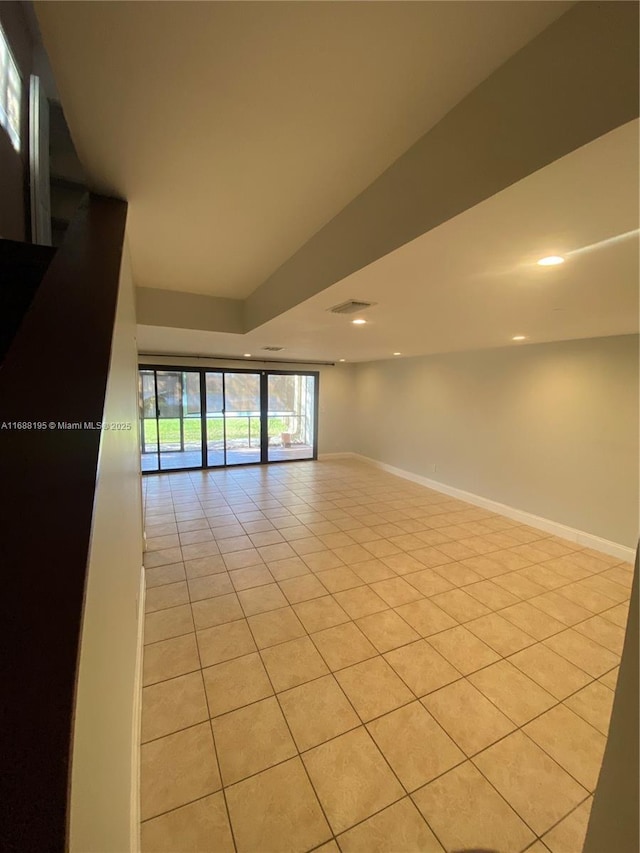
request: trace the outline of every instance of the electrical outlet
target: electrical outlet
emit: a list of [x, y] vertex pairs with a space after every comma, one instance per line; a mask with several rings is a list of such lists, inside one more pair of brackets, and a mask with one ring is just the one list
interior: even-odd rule
[[433, 463], [431, 467], [433, 473], [436, 473], [437, 469], [437, 467], [436, 463]]

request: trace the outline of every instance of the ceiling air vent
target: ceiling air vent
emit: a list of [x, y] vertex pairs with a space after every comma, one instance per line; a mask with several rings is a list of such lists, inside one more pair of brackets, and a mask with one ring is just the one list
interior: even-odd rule
[[260, 349], [266, 351], [274, 352], [278, 352], [283, 351], [284, 347], [278, 346], [265, 346]]
[[350, 314], [362, 311], [370, 307], [375, 304], [361, 301], [349, 300], [341, 304], [332, 307], [328, 309], [326, 309], [332, 313], [341, 314]]

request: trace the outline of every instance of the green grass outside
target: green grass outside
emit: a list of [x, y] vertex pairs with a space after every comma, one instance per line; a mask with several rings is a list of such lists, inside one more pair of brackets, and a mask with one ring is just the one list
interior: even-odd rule
[[[229, 418], [226, 422], [226, 434], [228, 440], [248, 439], [249, 422], [250, 420], [251, 438], [251, 444], [260, 445], [260, 417], [245, 418]], [[160, 419], [160, 440], [162, 444], [180, 444], [180, 419], [174, 419]], [[184, 441], [185, 445], [199, 446], [201, 442], [201, 422], [199, 417], [184, 420]], [[210, 442], [223, 441], [224, 437], [223, 419], [207, 419], [207, 437]], [[144, 436], [147, 447], [155, 445], [157, 440], [157, 430], [155, 418], [144, 419]], [[280, 418], [268, 418], [268, 431], [270, 436], [277, 436], [289, 430], [288, 420]]]

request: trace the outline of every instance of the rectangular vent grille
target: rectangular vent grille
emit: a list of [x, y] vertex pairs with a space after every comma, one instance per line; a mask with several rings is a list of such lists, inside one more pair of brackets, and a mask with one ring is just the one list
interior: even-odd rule
[[261, 350], [273, 352], [278, 352], [282, 351], [285, 347], [277, 346], [266, 346], [261, 348], [263, 349]]
[[349, 300], [345, 302], [327, 309], [329, 312], [339, 314], [350, 314], [362, 311], [372, 306], [374, 303], [353, 300]]

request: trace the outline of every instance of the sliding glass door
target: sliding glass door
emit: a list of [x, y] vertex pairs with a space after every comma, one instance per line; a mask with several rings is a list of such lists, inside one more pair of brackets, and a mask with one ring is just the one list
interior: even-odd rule
[[315, 434], [315, 376], [306, 374], [280, 374], [268, 373], [267, 378], [268, 408], [267, 412], [268, 424], [268, 461], [276, 461], [314, 458]]
[[150, 471], [198, 468], [203, 466], [202, 447], [202, 431], [200, 373], [195, 370], [141, 370], [139, 374], [140, 394], [142, 471]]
[[317, 458], [317, 373], [296, 373], [285, 371], [274, 371], [148, 367], [140, 367], [139, 377], [142, 471], [146, 472], [263, 463]]

